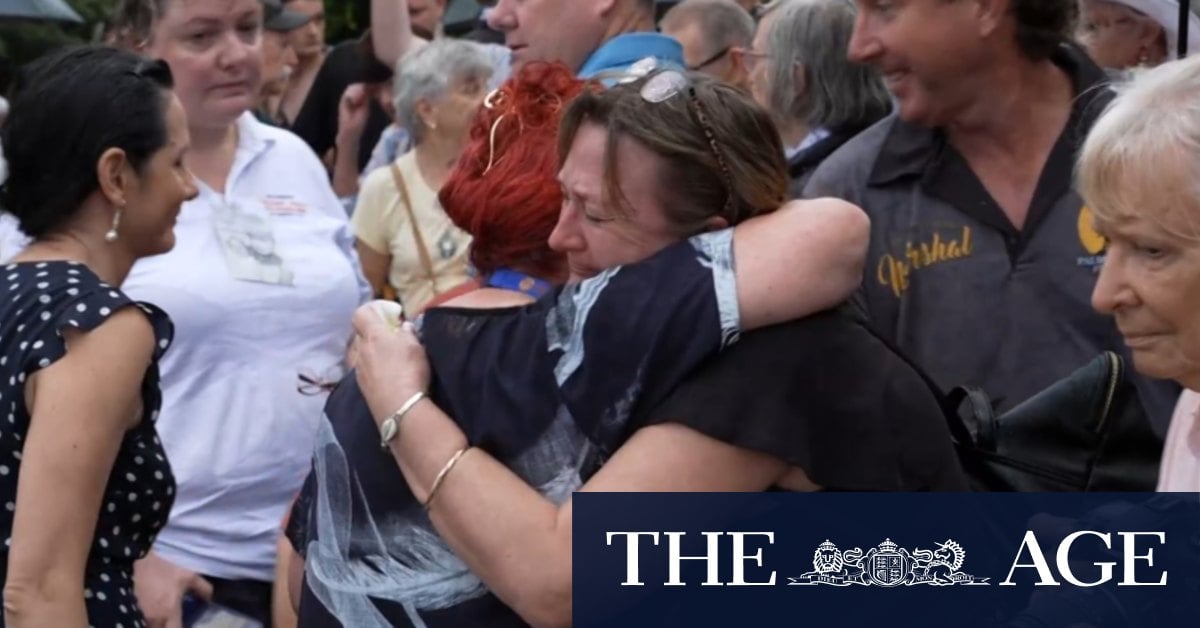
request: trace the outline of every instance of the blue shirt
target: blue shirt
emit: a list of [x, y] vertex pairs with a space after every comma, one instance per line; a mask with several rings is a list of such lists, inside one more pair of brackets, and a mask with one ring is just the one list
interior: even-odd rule
[[578, 73], [580, 78], [592, 78], [603, 72], [623, 71], [640, 60], [651, 57], [665, 64], [685, 68], [682, 45], [674, 39], [656, 32], [636, 32], [622, 34], [607, 41], [588, 58]]

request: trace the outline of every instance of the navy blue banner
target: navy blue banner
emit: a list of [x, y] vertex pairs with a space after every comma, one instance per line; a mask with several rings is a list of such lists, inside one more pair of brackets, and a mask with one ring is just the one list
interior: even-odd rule
[[640, 494], [577, 493], [574, 497], [573, 578], [574, 626], [826, 626], [847, 627], [923, 626], [1045, 628], [1200, 627], [1200, 497], [1195, 494], [866, 494], [862, 493]]

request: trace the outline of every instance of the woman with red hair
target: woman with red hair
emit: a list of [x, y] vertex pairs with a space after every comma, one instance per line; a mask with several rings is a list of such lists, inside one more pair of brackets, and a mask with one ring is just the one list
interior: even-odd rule
[[455, 225], [473, 237], [468, 259], [479, 276], [433, 300], [427, 307], [443, 304], [467, 292], [485, 286], [511, 288], [540, 298], [552, 285], [565, 281], [565, 256], [549, 248], [548, 239], [555, 226], [563, 196], [554, 176], [557, 166], [557, 128], [563, 107], [588, 86], [563, 66], [537, 63], [489, 95], [471, 127], [469, 144], [439, 194], [441, 204]]
[[[707, 467], [700, 484], [724, 475], [769, 483], [787, 464], [685, 428], [641, 429], [634, 411], [655, 406], [702, 361], [734, 342], [741, 331], [779, 323], [836, 305], [851, 294], [860, 280], [868, 228], [859, 209], [832, 199], [784, 204], [788, 180], [780, 142], [767, 114], [734, 88], [675, 72], [661, 73], [601, 92], [572, 80], [563, 68], [530, 65], [488, 100], [451, 184], [441, 193], [445, 209], [476, 239], [471, 258], [480, 271], [479, 285], [418, 318], [429, 361], [413, 360], [416, 343], [411, 324], [396, 332], [369, 326], [373, 310], [359, 310], [361, 377], [347, 379], [330, 395], [306, 487], [306, 538], [290, 537], [305, 556], [299, 626], [475, 626], [558, 625], [570, 622], [570, 494], [575, 490], [609, 490], [674, 473], [672, 459], [684, 456]], [[663, 141], [662, 148], [624, 141], [636, 126]], [[616, 132], [612, 134], [592, 121], [603, 112]], [[693, 185], [670, 183], [675, 176], [696, 177]]]

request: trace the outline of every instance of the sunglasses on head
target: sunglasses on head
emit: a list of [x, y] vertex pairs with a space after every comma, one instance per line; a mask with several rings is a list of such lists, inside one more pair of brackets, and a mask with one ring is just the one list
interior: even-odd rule
[[654, 104], [665, 102], [681, 94], [686, 95], [689, 109], [704, 135], [721, 172], [726, 191], [725, 212], [731, 217], [733, 213], [733, 184], [731, 172], [716, 139], [707, 110], [697, 95], [694, 83], [684, 73], [674, 70], [666, 70], [652, 76], [644, 83], [640, 91], [640, 96], [644, 101]]

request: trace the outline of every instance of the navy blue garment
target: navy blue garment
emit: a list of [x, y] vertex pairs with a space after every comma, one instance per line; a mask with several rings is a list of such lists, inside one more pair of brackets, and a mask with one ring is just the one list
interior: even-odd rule
[[[609, 270], [585, 282], [563, 288], [528, 306], [488, 310], [441, 307], [427, 311], [420, 328], [433, 370], [432, 399], [459, 424], [471, 444], [488, 452], [555, 504], [563, 504], [622, 442], [645, 409], [660, 403], [691, 370], [737, 338], [739, 320], [732, 266], [732, 238], [727, 230], [674, 245], [641, 264]], [[421, 506], [414, 499], [390, 452], [381, 450], [379, 432], [352, 375], [329, 397], [325, 421], [319, 429], [313, 469], [292, 518], [291, 541], [307, 561], [300, 607], [300, 626], [523, 626], [439, 537]]]
[[[173, 338], [173, 326], [165, 313], [150, 304], [136, 303], [115, 288], [104, 283], [85, 266], [76, 262], [51, 261], [8, 264], [0, 273], [0, 481], [0, 533], [6, 541], [0, 551], [0, 587], [6, 578], [24, 444], [31, 420], [23, 393], [27, 378], [65, 356], [67, 349], [62, 333], [68, 328], [86, 332], [97, 328], [115, 312], [124, 307], [137, 307], [151, 320], [157, 345], [141, 386], [142, 420], [125, 435], [114, 463], [103, 497], [84, 578], [84, 593], [90, 626], [97, 628], [146, 626], [134, 597], [132, 575], [134, 561], [146, 555], [166, 521], [174, 499], [175, 481], [154, 426], [161, 403], [158, 362]], [[54, 391], [49, 394], [72, 394], [72, 391]], [[0, 614], [0, 628], [6, 623]]]

